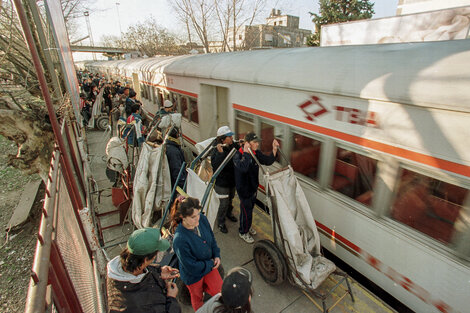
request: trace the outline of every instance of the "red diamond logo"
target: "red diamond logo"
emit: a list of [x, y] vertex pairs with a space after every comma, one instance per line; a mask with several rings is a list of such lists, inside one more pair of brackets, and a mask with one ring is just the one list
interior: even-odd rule
[[297, 106], [307, 115], [305, 117], [310, 121], [314, 121], [316, 117], [317, 117], [329, 111], [320, 103], [320, 99], [319, 98], [315, 96], [311, 96], [311, 100], [309, 100]]

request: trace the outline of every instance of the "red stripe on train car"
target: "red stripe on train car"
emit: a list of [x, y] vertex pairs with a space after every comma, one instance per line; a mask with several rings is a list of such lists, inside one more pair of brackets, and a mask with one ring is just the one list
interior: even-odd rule
[[185, 139], [191, 143], [191, 144], [195, 145], [197, 142], [188, 137], [183, 134], [182, 133], [182, 137], [184, 137], [184, 139]]
[[420, 153], [401, 148], [356, 136], [337, 131], [290, 118], [267, 112], [233, 103], [233, 108], [242, 111], [250, 113], [291, 125], [312, 131], [318, 133], [356, 144], [382, 152], [400, 157], [423, 164], [438, 168], [468, 177], [470, 177], [470, 166], [465, 165], [437, 158]]
[[345, 244], [350, 248], [358, 253], [361, 253], [362, 251], [363, 250], [345, 238], [326, 226], [322, 224], [317, 221], [315, 221], [317, 226], [318, 227], [325, 231], [328, 234], [341, 241]]
[[368, 264], [381, 273], [421, 300], [425, 303], [432, 305], [437, 308], [440, 312], [447, 313], [452, 311], [451, 307], [441, 300], [434, 299], [430, 293], [407, 277], [403, 275], [384, 263], [377, 258], [365, 251], [331, 229], [315, 220], [317, 226], [323, 235], [333, 237], [340, 243], [346, 246], [347, 250], [352, 250], [358, 252], [353, 254], [362, 259]]

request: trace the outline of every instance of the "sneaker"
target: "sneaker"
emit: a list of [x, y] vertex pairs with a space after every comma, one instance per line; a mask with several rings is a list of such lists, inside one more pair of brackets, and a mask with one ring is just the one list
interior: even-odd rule
[[232, 214], [226, 216], [228, 220], [230, 220], [232, 222], [236, 222], [238, 221], [236, 217]]
[[245, 242], [250, 244], [255, 242], [254, 241], [254, 240], [249, 233], [247, 233], [243, 234], [239, 233], [239, 237], [245, 241]]
[[218, 225], [219, 230], [223, 233], [228, 233], [228, 229], [227, 229], [226, 225]]
[[250, 227], [249, 231], [250, 235], [254, 236], [255, 235], [257, 234], [256, 230], [254, 228]]

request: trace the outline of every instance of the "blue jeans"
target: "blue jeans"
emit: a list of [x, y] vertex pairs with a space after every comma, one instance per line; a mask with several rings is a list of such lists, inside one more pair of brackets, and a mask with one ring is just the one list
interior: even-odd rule
[[247, 198], [241, 198], [240, 196], [240, 222], [239, 233], [242, 234], [248, 233], [252, 225], [252, 218], [253, 210], [256, 199], [256, 193], [254, 193], [251, 197]]

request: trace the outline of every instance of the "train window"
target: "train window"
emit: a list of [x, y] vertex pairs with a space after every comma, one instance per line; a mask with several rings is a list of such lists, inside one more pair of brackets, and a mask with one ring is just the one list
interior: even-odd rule
[[188, 119], [189, 119], [189, 113], [188, 98], [186, 96], [182, 96], [181, 99], [180, 114], [181, 112], [182, 116]]
[[373, 192], [374, 192], [373, 188], [375, 180], [377, 165], [377, 160], [371, 158], [342, 148], [338, 148], [337, 153], [334, 170], [334, 173], [331, 184], [331, 188], [369, 207], [370, 207], [372, 203]]
[[469, 214], [468, 209], [463, 208], [464, 203], [468, 203], [469, 190], [461, 187], [432, 178], [423, 175], [403, 168], [399, 180], [396, 190], [396, 196], [389, 215], [394, 219], [419, 231], [435, 239], [444, 243], [450, 243], [454, 234], [462, 231], [466, 231], [468, 224], [464, 222], [469, 219]]
[[293, 135], [293, 146], [292, 151], [290, 157], [290, 162], [292, 167], [294, 171], [298, 173], [308, 177], [314, 180], [318, 180], [318, 172], [319, 162], [322, 144], [320, 141], [302, 135], [294, 132]]
[[193, 98], [189, 98], [190, 105], [190, 109], [191, 115], [190, 114], [191, 119], [190, 120], [195, 123], [199, 125], [198, 109], [197, 99]]
[[236, 132], [237, 134], [239, 139], [243, 139], [245, 137], [246, 133], [254, 131], [254, 122], [253, 117], [245, 113], [241, 112], [237, 112], [236, 121]]
[[270, 154], [272, 151], [272, 143], [274, 139], [277, 139], [280, 144], [282, 144], [283, 133], [283, 129], [279, 127], [274, 126], [265, 122], [261, 122], [261, 131], [260, 135], [261, 139], [260, 150], [265, 154]]

